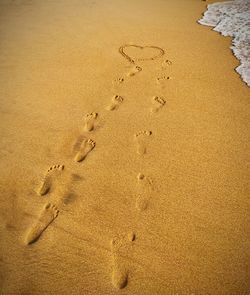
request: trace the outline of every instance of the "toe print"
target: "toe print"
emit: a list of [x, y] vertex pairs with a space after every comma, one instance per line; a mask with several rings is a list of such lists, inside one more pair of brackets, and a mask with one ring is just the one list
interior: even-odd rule
[[123, 83], [125, 79], [122, 77], [118, 77], [120, 78], [117, 78], [113, 80], [113, 85], [115, 85], [113, 86], [118, 85]]
[[160, 84], [168, 80], [169, 80], [173, 79], [169, 76], [159, 76], [161, 77], [157, 77], [156, 80], [157, 84]]
[[166, 69], [168, 67], [172, 65], [172, 61], [171, 61], [167, 59], [163, 61], [162, 64], [162, 69]]

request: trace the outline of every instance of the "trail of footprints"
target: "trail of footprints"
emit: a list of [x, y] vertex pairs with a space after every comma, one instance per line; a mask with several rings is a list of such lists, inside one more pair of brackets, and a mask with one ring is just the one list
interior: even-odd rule
[[[51, 202], [47, 202], [44, 207], [41, 211], [39, 216], [30, 227], [27, 232], [25, 238], [26, 244], [31, 244], [37, 241], [42, 234], [54, 220], [59, 214], [59, 210], [55, 204]], [[60, 178], [62, 174], [64, 169], [64, 165], [54, 165], [49, 168], [46, 173], [37, 191], [40, 196], [44, 196], [49, 194], [53, 188], [60, 185]], [[74, 162], [82, 162], [87, 156], [95, 147], [95, 143], [91, 138], [84, 137], [74, 157]], [[84, 118], [84, 131], [89, 132], [93, 131], [95, 126], [95, 121], [98, 115], [97, 113], [87, 113]]]
[[[32, 225], [28, 229], [25, 236], [25, 243], [29, 245], [37, 241], [49, 226], [58, 217], [60, 210], [60, 201], [52, 200], [57, 187], [61, 185], [60, 181], [63, 174], [65, 166], [60, 164], [52, 166], [47, 170], [41, 183], [37, 190], [38, 195], [43, 196], [49, 199], [41, 210], [38, 216]], [[111, 281], [114, 287], [121, 289], [126, 287], [129, 279], [130, 265], [128, 257], [129, 257], [135, 244], [136, 236], [133, 231], [127, 235], [116, 237], [111, 240], [110, 247], [112, 258], [112, 268]], [[99, 115], [95, 112], [91, 112], [86, 114], [83, 119], [83, 135], [78, 145], [72, 160], [78, 164], [84, 161], [96, 146], [96, 142], [88, 136], [96, 129], [97, 120]], [[137, 182], [135, 198], [135, 207], [139, 214], [144, 212], [148, 207], [154, 187], [152, 179], [148, 176], [138, 172], [137, 178]], [[127, 73], [127, 77], [132, 77], [143, 71], [141, 66], [136, 65], [135, 59], [129, 56], [125, 51], [126, 47], [132, 46], [141, 50], [149, 48], [153, 48], [158, 51], [153, 57], [141, 59], [137, 59], [139, 61], [153, 60], [162, 56], [166, 53], [160, 47], [150, 46], [125, 45], [120, 47], [119, 52], [131, 63], [131, 70]], [[143, 130], [134, 134], [136, 153], [141, 156], [147, 153], [147, 147], [152, 134], [151, 130]], [[162, 109], [166, 103], [164, 96], [154, 96], [151, 100], [151, 105], [148, 113], [156, 113]], [[112, 97], [110, 103], [104, 108], [108, 111], [114, 111], [119, 109], [124, 100], [122, 96], [117, 94]], [[160, 66], [163, 72], [173, 63], [169, 60], [164, 60]], [[157, 84], [160, 84], [172, 78], [168, 76], [163, 75], [156, 78]], [[117, 86], [122, 85], [125, 81], [125, 77], [119, 77], [113, 81], [113, 85]]]

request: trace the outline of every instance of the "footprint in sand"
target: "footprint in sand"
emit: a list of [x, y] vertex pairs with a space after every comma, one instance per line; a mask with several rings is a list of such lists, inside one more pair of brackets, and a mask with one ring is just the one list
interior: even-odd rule
[[121, 85], [122, 84], [123, 84], [125, 80], [123, 77], [119, 77], [117, 78], [112, 81], [113, 89], [114, 92], [118, 92]]
[[44, 208], [43, 208], [37, 221], [31, 227], [25, 238], [26, 244], [30, 244], [38, 240], [38, 239], [41, 235], [46, 229], [53, 221], [58, 215], [59, 211], [56, 207], [57, 206], [50, 204], [52, 203], [47, 203]]
[[111, 248], [113, 264], [112, 267], [113, 267], [112, 274], [112, 282], [113, 286], [119, 289], [125, 288], [128, 282], [129, 270], [129, 264], [127, 260], [127, 258], [130, 254], [132, 250], [133, 243], [135, 240], [135, 235], [134, 233], [130, 233], [125, 237], [117, 237], [111, 240]]
[[133, 66], [131, 70], [127, 75], [131, 77], [132, 76], [133, 76], [142, 71], [142, 68], [138, 66]]
[[123, 77], [120, 77], [113, 80], [113, 85], [115, 86], [123, 83], [125, 80]]
[[111, 103], [108, 107], [105, 108], [110, 111], [116, 110], [118, 109], [120, 105], [123, 101], [124, 100], [123, 97], [119, 96], [120, 95], [117, 95], [113, 96]]
[[170, 60], [167, 59], [163, 61], [161, 67], [162, 65], [162, 69], [165, 69], [173, 64], [172, 63]]
[[141, 155], [146, 153], [146, 143], [148, 138], [152, 133], [153, 132], [147, 130], [145, 131], [141, 131], [137, 133], [134, 135], [137, 145], [137, 153]]
[[84, 160], [89, 153], [95, 146], [95, 142], [93, 140], [85, 138], [82, 142], [80, 146], [79, 150], [75, 156], [74, 160], [77, 162], [80, 162]]
[[157, 84], [159, 84], [160, 85], [168, 80], [169, 80], [173, 79], [169, 76], [159, 76], [161, 77], [157, 77], [156, 80]]
[[136, 207], [138, 211], [143, 211], [147, 209], [149, 200], [151, 196], [151, 193], [153, 189], [153, 185], [152, 180], [148, 177], [141, 173], [139, 173], [137, 177], [138, 185], [137, 189], [138, 189], [136, 201]]
[[87, 113], [84, 118], [85, 123], [84, 124], [84, 130], [88, 132], [92, 131], [94, 128], [94, 124], [96, 119], [98, 115], [97, 113], [93, 112], [91, 113]]
[[150, 111], [153, 113], [156, 113], [157, 112], [165, 105], [166, 101], [163, 97], [155, 96], [154, 96], [152, 100], [153, 105]]
[[44, 195], [48, 193], [52, 185], [53, 179], [57, 177], [63, 171], [64, 167], [64, 165], [55, 165], [53, 166], [52, 166], [48, 169], [41, 186], [38, 190], [38, 192], [40, 195]]

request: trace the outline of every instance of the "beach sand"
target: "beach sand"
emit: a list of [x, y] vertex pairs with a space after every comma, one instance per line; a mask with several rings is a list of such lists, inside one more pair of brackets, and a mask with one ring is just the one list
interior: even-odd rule
[[1, 73], [0, 148], [0, 293], [6, 295], [68, 294], [91, 295], [123, 294], [144, 295], [177, 294], [249, 294], [250, 234], [249, 220], [250, 164], [250, 108], [249, 89], [234, 70], [238, 63], [230, 49], [230, 40], [197, 23], [206, 9], [206, 5], [216, 1], [184, 0], [103, 0], [42, 1], [34, 0], [0, 0], [0, 69]]

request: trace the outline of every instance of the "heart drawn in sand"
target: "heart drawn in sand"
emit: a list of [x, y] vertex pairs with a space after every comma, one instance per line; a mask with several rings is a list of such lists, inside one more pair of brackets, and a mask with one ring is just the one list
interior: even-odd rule
[[[155, 46], [141, 46], [137, 45], [125, 44], [119, 48], [119, 52], [131, 63], [133, 63], [136, 61], [141, 61], [154, 60], [158, 58], [159, 58], [165, 54], [165, 52], [162, 48]], [[137, 50], [138, 50], [138, 56], [143, 50], [143, 52], [146, 56], [147, 57], [139, 58], [135, 56], [130, 56], [128, 52], [126, 52], [126, 48], [127, 50], [130, 46], [131, 47]], [[136, 50], [134, 54], [136, 55]]]

